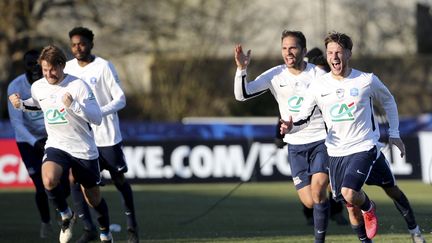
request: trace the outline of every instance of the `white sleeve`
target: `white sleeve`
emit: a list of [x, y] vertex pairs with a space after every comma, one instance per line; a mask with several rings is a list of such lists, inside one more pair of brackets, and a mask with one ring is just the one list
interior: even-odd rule
[[99, 106], [96, 100], [94, 95], [88, 86], [83, 82], [84, 85], [82, 85], [74, 98], [73, 102], [67, 110], [74, 112], [78, 116], [84, 119], [86, 122], [97, 125], [100, 125], [102, 121], [102, 114]]
[[103, 116], [114, 113], [120, 110], [126, 106], [126, 98], [124, 93], [121, 87], [119, 78], [117, 73], [114, 67], [111, 63], [109, 63], [109, 67], [105, 68], [103, 76], [104, 76], [104, 82], [106, 82], [108, 87], [109, 87], [109, 91], [112, 97], [112, 100], [107, 104], [101, 107], [100, 108]]
[[[12, 126], [14, 129], [16, 136], [17, 137], [23, 138], [25, 141], [33, 146], [36, 141], [37, 141], [36, 137], [31, 134], [28, 129], [24, 124], [23, 113], [23, 111], [14, 108], [12, 104], [8, 100], [8, 110], [10, 122]], [[16, 92], [9, 87], [8, 88], [8, 96]]]
[[39, 111], [41, 111], [41, 108], [38, 101], [37, 102], [37, 98], [35, 95], [34, 91], [34, 87], [32, 84], [31, 89], [31, 98], [29, 98], [25, 100], [21, 100], [21, 105], [18, 109], [26, 112]]
[[389, 124], [389, 137], [394, 138], [400, 138], [399, 129], [399, 121], [397, 105], [392, 94], [376, 75], [372, 75], [371, 89], [374, 97], [380, 104], [384, 110]]
[[236, 100], [240, 101], [244, 101], [253, 98], [262, 94], [266, 92], [270, 88], [271, 80], [273, 75], [268, 71], [264, 73], [259, 76], [253, 81], [249, 82], [246, 80], [247, 74], [246, 69], [241, 70], [237, 69], [236, 72], [234, 82], [234, 93]]

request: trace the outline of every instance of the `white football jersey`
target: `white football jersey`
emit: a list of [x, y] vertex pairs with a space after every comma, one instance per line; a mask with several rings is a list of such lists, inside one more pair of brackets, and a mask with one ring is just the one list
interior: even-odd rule
[[378, 77], [371, 73], [366, 73], [353, 69], [347, 78], [340, 80], [333, 79], [331, 72], [320, 77], [310, 86], [308, 94], [305, 100], [300, 113], [294, 120], [294, 126], [291, 132], [295, 132], [305, 126], [309, 115], [317, 105], [321, 111], [328, 130], [328, 136], [326, 140], [326, 145], [328, 149], [328, 154], [335, 157], [348, 155], [369, 150], [378, 143], [379, 135], [378, 121], [374, 115], [373, 106], [374, 99], [379, 102], [386, 113], [389, 124], [389, 136], [395, 138], [399, 138], [399, 122], [397, 106], [392, 95], [385, 85], [380, 81]]
[[[277, 102], [279, 107], [279, 111], [282, 119], [287, 120], [291, 114], [293, 118], [298, 115], [309, 86], [317, 76], [323, 75], [325, 71], [308, 62], [305, 70], [298, 75], [295, 75], [289, 72], [285, 64], [274, 67], [261, 74], [253, 81], [247, 83], [246, 76], [246, 70], [237, 70], [235, 75], [234, 88], [234, 93], [237, 100], [242, 101], [250, 99], [270, 90]], [[293, 134], [285, 134], [284, 141], [290, 144], [306, 144], [326, 139], [326, 133], [321, 114], [317, 109], [312, 116], [310, 125], [301, 131]]]
[[[42, 111], [28, 112], [24, 112], [18, 109], [15, 109], [9, 101], [8, 103], [8, 109], [10, 121], [15, 133], [15, 138], [17, 142], [25, 142], [33, 145], [37, 140], [48, 137], [44, 125], [44, 119]], [[7, 96], [16, 93], [20, 94], [22, 100], [26, 99], [31, 98], [31, 85], [27, 79], [26, 75], [22, 74], [15, 78], [8, 86], [7, 92]]]
[[[40, 79], [33, 84], [31, 88], [32, 98], [24, 101], [24, 109], [30, 110], [34, 105], [41, 108], [44, 114], [45, 125], [48, 136], [45, 148], [52, 147], [65, 151], [77, 158], [84, 159], [97, 159], [99, 155], [94, 139], [90, 124], [100, 124], [102, 119], [101, 111], [91, 90], [85, 82], [72, 75], [66, 75], [63, 81], [55, 85], [49, 84], [45, 78]], [[62, 100], [63, 96], [67, 92], [72, 95], [73, 101], [70, 107], [66, 108]]]
[[65, 72], [78, 77], [86, 82], [92, 90], [101, 109], [103, 117], [102, 123], [100, 126], [92, 125], [93, 130], [95, 135], [95, 139], [97, 146], [101, 147], [114, 145], [122, 141], [118, 114], [117, 113], [120, 109], [124, 108], [126, 104], [126, 99], [123, 91], [121, 87], [117, 72], [112, 64], [103, 58], [96, 57], [94, 61], [83, 67], [79, 66], [77, 59], [73, 59], [67, 62], [64, 70]]

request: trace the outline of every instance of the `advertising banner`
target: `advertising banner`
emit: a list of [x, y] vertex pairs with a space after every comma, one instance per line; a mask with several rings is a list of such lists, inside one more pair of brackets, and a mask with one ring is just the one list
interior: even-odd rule
[[[127, 178], [133, 183], [195, 183], [206, 182], [272, 181], [291, 180], [290, 162], [287, 157], [287, 145], [282, 149], [278, 149], [273, 142], [275, 130], [275, 125], [219, 125], [204, 125], [188, 126], [176, 124], [154, 124], [144, 129], [151, 135], [146, 141], [143, 134], [137, 133], [136, 127], [128, 127], [130, 133], [136, 136], [124, 136], [123, 150], [128, 166]], [[396, 178], [403, 179], [421, 179], [426, 183], [432, 183], [432, 151], [429, 147], [432, 142], [432, 132], [426, 131], [401, 135], [406, 147], [406, 156], [401, 159], [398, 147], [390, 148], [387, 144], [381, 150], [389, 161]], [[32, 182], [25, 167], [22, 162], [14, 139], [8, 138], [0, 138], [0, 188], [19, 187], [32, 187]], [[104, 178], [109, 178], [109, 174], [105, 170], [102, 174]], [[105, 181], [110, 184], [110, 179]], [[143, 130], [143, 126], [137, 130]]]

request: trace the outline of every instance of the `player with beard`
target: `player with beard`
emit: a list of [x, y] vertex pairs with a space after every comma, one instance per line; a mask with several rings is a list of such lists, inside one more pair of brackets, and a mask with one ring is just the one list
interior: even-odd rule
[[[93, 55], [91, 52], [94, 45], [93, 41], [94, 35], [92, 31], [84, 27], [77, 27], [72, 29], [69, 33], [71, 51], [75, 58], [66, 63], [65, 72], [77, 76], [86, 82], [91, 88], [101, 109], [103, 118], [101, 125], [92, 125], [92, 129], [95, 135], [95, 139], [99, 154], [99, 161], [101, 170], [105, 169], [109, 171], [112, 180], [115, 186], [122, 196], [122, 201], [127, 221], [128, 242], [134, 243], [139, 241], [138, 234], [138, 228], [133, 199], [133, 193], [130, 185], [124, 175], [128, 169], [122, 149], [122, 139], [119, 122], [118, 111], [125, 107], [126, 103], [126, 99], [123, 91], [116, 71], [112, 63], [100, 57]], [[72, 192], [76, 208], [79, 216], [87, 226], [82, 236], [78, 242], [88, 242], [91, 231], [91, 217], [86, 204], [82, 201], [78, 184], [72, 184]]]
[[[280, 114], [283, 119], [297, 115], [308, 87], [315, 78], [325, 73], [323, 70], [303, 60], [306, 53], [306, 39], [301, 31], [290, 31], [284, 30], [281, 37], [281, 52], [284, 64], [269, 69], [252, 81], [248, 83], [246, 69], [250, 62], [250, 50], [245, 54], [241, 45], [237, 45], [234, 51], [237, 68], [234, 81], [234, 96], [239, 101], [244, 101], [255, 97], [269, 90], [273, 95], [278, 103]], [[316, 111], [312, 116], [313, 120], [311, 126], [299, 133], [286, 135], [283, 140], [288, 143], [288, 158], [293, 176], [293, 181], [301, 201], [307, 208], [313, 208], [315, 242], [324, 242], [329, 218], [329, 203], [327, 197], [328, 176], [327, 172], [328, 162], [328, 157], [324, 143], [326, 136], [324, 125], [320, 112]]]
[[399, 147], [402, 157], [405, 153], [405, 147], [399, 136], [399, 122], [396, 102], [387, 88], [376, 75], [359, 71], [350, 67], [349, 63], [353, 44], [351, 38], [344, 33], [332, 32], [325, 39], [327, 61], [331, 68], [331, 72], [319, 77], [310, 87], [299, 115], [282, 122], [281, 129], [281, 134], [289, 133], [294, 134], [308, 126], [310, 122], [309, 117], [316, 109], [321, 110], [327, 130], [326, 144], [330, 158], [329, 163], [329, 173], [333, 197], [337, 200], [342, 200], [346, 202], [352, 227], [362, 242], [370, 242], [377, 232], [378, 222], [375, 212], [376, 206], [362, 189], [365, 183], [373, 178], [379, 167], [375, 166], [380, 164], [382, 160], [377, 160], [380, 154], [378, 146], [379, 130], [373, 109], [373, 101], [377, 100], [386, 113], [389, 124], [389, 143]]
[[60, 183], [62, 177], [68, 175], [70, 170], [74, 177], [81, 185], [87, 203], [93, 207], [97, 213], [101, 231], [100, 238], [102, 242], [113, 242], [111, 233], [109, 229], [109, 218], [107, 205], [100, 193], [99, 184], [101, 180], [98, 159], [98, 152], [91, 129], [89, 124], [100, 125], [102, 120], [102, 113], [88, 85], [83, 81], [76, 77], [63, 72], [66, 62], [66, 57], [60, 48], [50, 45], [43, 49], [37, 62], [42, 66], [43, 77], [31, 85], [31, 97], [25, 101], [21, 100], [19, 93], [10, 94], [9, 99], [15, 108], [26, 111], [38, 111], [42, 109], [47, 136], [42, 167], [42, 178], [45, 190], [49, 198], [53, 203], [60, 214], [62, 221], [59, 239], [60, 243], [67, 243], [72, 239], [73, 227], [75, 220], [75, 214], [68, 205], [66, 198], [69, 183], [66, 188]]
[[[330, 215], [330, 219], [334, 221], [339, 225], [348, 225], [349, 223], [345, 217], [343, 213], [344, 208], [344, 204], [341, 202], [336, 202], [332, 197], [331, 191], [329, 190]], [[314, 64], [318, 67], [324, 70], [325, 72], [329, 72], [330, 68], [325, 58], [322, 50], [316, 47], [308, 51], [305, 56], [305, 61]], [[281, 149], [285, 147], [288, 144], [284, 140], [284, 134], [280, 134], [280, 126], [281, 124], [280, 119], [280, 115], [278, 122], [276, 126], [276, 132], [274, 142], [277, 147]], [[307, 225], [314, 225], [313, 218], [313, 209], [309, 208], [302, 204], [303, 208], [303, 213], [306, 219]]]

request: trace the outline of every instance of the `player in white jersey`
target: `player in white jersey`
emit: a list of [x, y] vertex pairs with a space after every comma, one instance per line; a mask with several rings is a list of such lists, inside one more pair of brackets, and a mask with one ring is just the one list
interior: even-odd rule
[[[14, 108], [10, 102], [8, 102], [8, 109], [10, 121], [15, 133], [15, 139], [22, 159], [32, 180], [36, 190], [35, 197], [36, 205], [40, 215], [41, 220], [40, 237], [47, 238], [51, 234], [52, 230], [48, 199], [43, 186], [41, 170], [44, 151], [44, 147], [47, 136], [45, 129], [43, 116], [43, 112], [31, 112], [33, 113], [23, 112]], [[25, 73], [18, 76], [8, 85], [8, 96], [15, 93], [20, 93], [23, 99], [27, 99], [31, 97], [31, 84], [42, 77], [42, 71], [40, 66], [37, 62], [39, 55], [39, 51], [35, 50], [30, 50], [25, 53], [23, 58]]]
[[[349, 168], [337, 168], [337, 161], [345, 160], [352, 164], [359, 161], [355, 157], [364, 152], [358, 152], [357, 145], [364, 145], [360, 150], [367, 150], [369, 145], [380, 147], [378, 140], [380, 136], [378, 128], [378, 123], [373, 112], [372, 105], [373, 97], [383, 106], [390, 120], [389, 142], [396, 145], [401, 151], [401, 156], [405, 155], [405, 147], [399, 136], [398, 128], [399, 122], [396, 104], [391, 94], [375, 75], [363, 73], [350, 68], [348, 62], [351, 55], [352, 41], [347, 35], [339, 33], [330, 33], [325, 40], [327, 51], [327, 59], [333, 73], [322, 77], [321, 81], [315, 82], [312, 88], [312, 98], [308, 97], [305, 103], [309, 109], [315, 104], [321, 109], [326, 108], [324, 119], [331, 135], [326, 139], [334, 149], [329, 154], [331, 158], [330, 172], [332, 185], [336, 185], [334, 191], [337, 196], [338, 187], [350, 185], [344, 180], [354, 179], [362, 170], [342, 171]], [[425, 241], [416, 222], [413, 211], [407, 198], [397, 185], [388, 163], [382, 153], [378, 152], [377, 158], [371, 158], [374, 160], [372, 170], [369, 166], [366, 184], [380, 186], [393, 201], [396, 207], [405, 220], [414, 243], [424, 243]], [[374, 216], [373, 211], [364, 214], [366, 222], [372, 223], [369, 227], [369, 232], [365, 233], [365, 227], [360, 217], [350, 217], [352, 227], [362, 241], [371, 242], [367, 235], [371, 238], [376, 230]], [[289, 121], [280, 128], [283, 134], [292, 126]], [[295, 120], [305, 118], [307, 112], [302, 112]], [[336, 175], [346, 173], [344, 178], [335, 178]], [[367, 114], [359, 118], [357, 114]], [[296, 123], [300, 125], [308, 119]], [[357, 209], [349, 208], [351, 213]], [[344, 147], [346, 143], [350, 147]], [[341, 194], [345, 197], [346, 192]]]
[[69, 169], [76, 180], [81, 184], [86, 200], [98, 213], [101, 233], [100, 238], [102, 242], [112, 242], [112, 235], [109, 229], [109, 218], [107, 204], [101, 196], [99, 187], [100, 177], [98, 158], [98, 151], [94, 140], [93, 133], [89, 124], [100, 124], [103, 116], [91, 90], [85, 82], [76, 77], [63, 72], [66, 62], [66, 55], [57, 47], [50, 45], [43, 49], [38, 61], [42, 68], [44, 78], [37, 81], [31, 86], [31, 97], [24, 101], [20, 99], [20, 94], [16, 93], [9, 96], [10, 101], [14, 107], [27, 111], [43, 110], [45, 127], [48, 135], [46, 144], [42, 172], [43, 183], [48, 196], [53, 202], [62, 219], [62, 222], [59, 239], [61, 243], [70, 241], [72, 237], [72, 230], [75, 220], [74, 212], [69, 207], [66, 200], [65, 191], [60, 183], [61, 176], [69, 174]]
[[[101, 168], [109, 171], [114, 184], [123, 197], [122, 201], [127, 219], [127, 224], [128, 242], [134, 243], [139, 241], [137, 223], [131, 186], [124, 176], [128, 169], [122, 150], [122, 139], [119, 122], [118, 111], [125, 107], [126, 103], [125, 95], [120, 85], [120, 81], [113, 65], [106, 60], [91, 53], [94, 35], [92, 31], [87, 28], [81, 27], [76, 27], [69, 32], [71, 51], [75, 58], [66, 63], [65, 72], [77, 76], [86, 82], [91, 88], [102, 111], [102, 125], [92, 125], [95, 136], [96, 144], [100, 155], [99, 160]], [[83, 208], [82, 212], [84, 221], [91, 216]], [[86, 242], [84, 234], [81, 242]], [[75, 191], [72, 187], [72, 192]]]
[[393, 97], [389, 91], [376, 75], [355, 70], [349, 66], [349, 60], [351, 56], [352, 44], [351, 38], [344, 34], [333, 32], [326, 37], [325, 41], [327, 60], [331, 68], [331, 72], [320, 77], [310, 86], [308, 95], [305, 100], [300, 113], [293, 121], [291, 117], [286, 121], [282, 121], [281, 133], [294, 133], [307, 126], [309, 114], [317, 109], [321, 109], [328, 133], [326, 143], [330, 160], [329, 166], [330, 180], [333, 196], [337, 199], [346, 201], [351, 223], [362, 242], [369, 242], [376, 235], [378, 222], [375, 213], [375, 205], [361, 188], [368, 178], [379, 153], [377, 147], [379, 132], [373, 111], [373, 100], [377, 100], [385, 110], [389, 123], [389, 143], [394, 144], [400, 149], [402, 157], [405, 152], [403, 143], [399, 136], [398, 126], [399, 124], [397, 107]]
[[[296, 115], [299, 111], [308, 88], [312, 80], [326, 72], [314, 65], [303, 61], [306, 51], [306, 39], [300, 31], [283, 31], [281, 39], [281, 52], [285, 63], [267, 70], [253, 81], [247, 83], [246, 76], [246, 69], [250, 61], [250, 52], [244, 53], [240, 44], [235, 47], [235, 59], [237, 67], [234, 83], [234, 92], [236, 100], [243, 101], [250, 99], [270, 90], [278, 103], [280, 114], [283, 119]], [[315, 242], [324, 242], [328, 223], [329, 203], [327, 197], [328, 176], [327, 172], [328, 158], [324, 142], [326, 134], [320, 112], [316, 111], [312, 116], [311, 126], [299, 133], [286, 135], [284, 141], [288, 143], [288, 155], [293, 176], [293, 181], [300, 199], [305, 206], [313, 209]]]
[[[330, 189], [329, 192], [330, 216], [330, 219], [334, 221], [339, 225], [345, 225], [349, 224], [348, 220], [345, 217], [343, 213], [344, 207], [344, 203], [335, 201], [332, 196]], [[322, 50], [316, 47], [308, 51], [305, 56], [305, 61], [314, 64], [318, 67], [322, 69], [326, 72], [330, 72], [330, 68], [325, 58]], [[275, 145], [279, 148], [284, 148], [287, 143], [283, 141], [284, 134], [280, 134], [280, 126], [281, 124], [280, 119], [280, 115], [276, 128], [275, 141], [274, 139]], [[303, 213], [306, 218], [307, 225], [313, 225], [313, 210], [303, 205]]]

